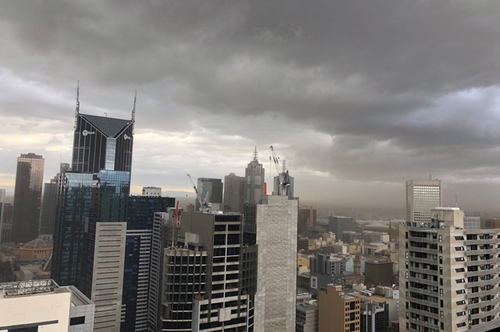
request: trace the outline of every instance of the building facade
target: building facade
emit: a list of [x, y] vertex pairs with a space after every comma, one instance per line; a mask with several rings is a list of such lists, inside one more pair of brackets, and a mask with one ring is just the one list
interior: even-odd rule
[[297, 237], [298, 201], [283, 195], [274, 196], [264, 196], [262, 204], [257, 204], [256, 217], [256, 240], [258, 248], [257, 281], [258, 279], [257, 289], [255, 331], [295, 331], [296, 299], [296, 286]]
[[0, 283], [0, 310], [2, 317], [0, 321], [0, 331], [36, 331], [40, 330], [52, 332], [93, 332], [94, 304], [73, 286], [61, 287], [50, 279], [23, 282]]
[[429, 222], [431, 217], [431, 209], [442, 206], [442, 180], [408, 180], [406, 183], [406, 221], [413, 222]]
[[255, 272], [256, 248], [252, 250], [242, 244], [243, 222], [241, 214], [213, 214], [194, 212], [183, 212], [178, 246], [166, 248], [164, 252], [161, 319], [160, 326], [162, 331], [254, 331], [254, 302], [256, 278], [248, 275]]
[[341, 331], [346, 332], [360, 332], [360, 299], [343, 293], [342, 290], [342, 286], [329, 285], [324, 289], [320, 290], [318, 299], [319, 317], [319, 332], [337, 332]]
[[243, 213], [243, 204], [245, 196], [245, 177], [236, 176], [233, 172], [228, 175], [224, 177], [224, 209], [228, 211], [239, 213]]
[[497, 246], [500, 233], [499, 229], [464, 229], [463, 211], [456, 208], [438, 208], [431, 211], [432, 218], [428, 223], [414, 222], [402, 223], [399, 228], [400, 242], [399, 274], [401, 299], [400, 304], [400, 326], [407, 331], [488, 331], [500, 327], [499, 313], [500, 291], [497, 280], [500, 270], [498, 266], [500, 250]]
[[244, 202], [254, 204], [261, 204], [264, 193], [265, 171], [262, 164], [259, 163], [257, 153], [257, 149], [255, 148], [253, 160], [248, 164], [245, 170], [245, 193]]
[[44, 166], [44, 158], [40, 155], [32, 153], [22, 154], [17, 160], [17, 166], [14, 199], [14, 208], [11, 241], [18, 243], [26, 243], [38, 237], [39, 224]]

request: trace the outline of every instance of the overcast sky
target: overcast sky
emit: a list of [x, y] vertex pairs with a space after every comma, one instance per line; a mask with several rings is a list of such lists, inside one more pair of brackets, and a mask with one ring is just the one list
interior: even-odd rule
[[422, 0], [228, 1], [51, 1], [2, 1], [0, 13], [0, 187], [13, 191], [17, 155], [33, 151], [46, 157], [45, 180], [57, 174], [59, 160], [70, 162], [75, 100], [76, 80], [80, 80], [81, 113], [129, 118], [135, 89], [138, 93], [132, 181], [135, 193], [146, 185], [161, 186], [165, 192], [191, 191], [186, 172], [195, 177], [223, 177], [231, 172], [242, 175], [256, 145], [268, 175], [276, 172], [269, 165], [269, 145], [274, 145], [279, 155], [285, 155], [290, 173], [295, 177], [296, 193], [306, 203], [332, 206], [404, 207], [405, 181], [412, 178], [439, 178], [445, 181], [445, 204], [454, 204], [456, 194], [461, 208], [500, 212], [500, 1], [471, 0], [437, 1]]

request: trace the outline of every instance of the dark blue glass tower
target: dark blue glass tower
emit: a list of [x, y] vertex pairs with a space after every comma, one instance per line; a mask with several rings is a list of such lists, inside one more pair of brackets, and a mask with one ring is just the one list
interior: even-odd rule
[[158, 308], [149, 308], [148, 299], [148, 295], [150, 284], [151, 274], [161, 271], [161, 267], [152, 267], [151, 254], [154, 245], [153, 236], [155, 235], [160, 237], [163, 235], [153, 233], [159, 231], [153, 227], [154, 217], [154, 212], [167, 212], [168, 208], [173, 208], [175, 204], [175, 198], [166, 197], [130, 196], [128, 203], [127, 234], [125, 253], [125, 266], [123, 282], [123, 299], [122, 312], [125, 315], [122, 318], [121, 331], [139, 331], [148, 329], [148, 312]]

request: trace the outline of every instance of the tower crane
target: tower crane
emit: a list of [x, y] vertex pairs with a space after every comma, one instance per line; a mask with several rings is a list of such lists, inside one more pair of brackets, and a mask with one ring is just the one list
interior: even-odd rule
[[193, 188], [195, 191], [197, 200], [200, 205], [200, 209], [205, 212], [209, 211], [210, 207], [209, 198], [210, 200], [210, 192], [208, 191], [206, 191], [205, 195], [202, 199], [201, 194], [200, 192], [199, 192], [190, 175], [191, 174], [187, 174], [188, 177], [190, 181], [193, 186]]
[[270, 149], [272, 153], [272, 158], [274, 162], [276, 168], [278, 179], [278, 195], [284, 195], [288, 196], [290, 188], [290, 179], [289, 174], [287, 169], [286, 171], [286, 165], [284, 160], [283, 163], [283, 170], [284, 171], [280, 172], [279, 158], [277, 157], [273, 146], [271, 144]]

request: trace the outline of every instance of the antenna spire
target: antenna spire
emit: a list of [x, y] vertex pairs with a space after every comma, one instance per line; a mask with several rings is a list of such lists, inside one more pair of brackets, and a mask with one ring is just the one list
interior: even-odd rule
[[74, 128], [75, 130], [77, 127], [78, 117], [80, 109], [79, 92], [79, 79], [77, 82], [76, 99], [75, 117], [75, 121]]
[[135, 116], [136, 110], [136, 104], [137, 94], [137, 90], [135, 90], [135, 94], [134, 99], [132, 113], [132, 120], [131, 118], [132, 124], [132, 136], [134, 133]]
[[254, 156], [254, 160], [257, 161], [258, 161], [258, 155], [257, 148], [255, 145]]

